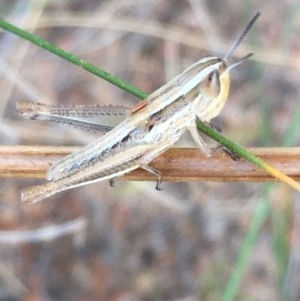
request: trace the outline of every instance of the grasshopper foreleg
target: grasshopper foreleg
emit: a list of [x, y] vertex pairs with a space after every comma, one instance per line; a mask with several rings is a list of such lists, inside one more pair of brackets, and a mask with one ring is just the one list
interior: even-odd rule
[[204, 122], [205, 125], [214, 130], [218, 132], [219, 133], [223, 132], [222, 131], [221, 127], [218, 125], [214, 124], [210, 122]]
[[[218, 144], [215, 148], [211, 149], [208, 149], [205, 143], [202, 139], [196, 127], [195, 126], [195, 130], [192, 126], [190, 129], [189, 127], [189, 129], [196, 144], [206, 155], [206, 156], [210, 156], [220, 150], [224, 151], [224, 152], [232, 158], [232, 160], [237, 161], [241, 158], [237, 155], [237, 154], [230, 150], [220, 144]], [[218, 132], [221, 133], [221, 129], [220, 127], [209, 122], [204, 122], [205, 125]], [[205, 148], [210, 152], [207, 155]], [[197, 134], [192, 132], [196, 130]]]
[[195, 125], [193, 125], [188, 128], [194, 141], [196, 145], [206, 156], [206, 157], [210, 157], [212, 155], [212, 151], [208, 148], [206, 144], [203, 140], [198, 131]]
[[[211, 149], [211, 154], [213, 154], [220, 150], [221, 150], [231, 157], [233, 159], [231, 160], [238, 161], [240, 158], [240, 156], [220, 144], [218, 144], [215, 148]], [[209, 127], [218, 132], [221, 133], [221, 129], [220, 127], [213, 124], [209, 122], [205, 122], [204, 124]], [[198, 135], [199, 137], [199, 134]]]

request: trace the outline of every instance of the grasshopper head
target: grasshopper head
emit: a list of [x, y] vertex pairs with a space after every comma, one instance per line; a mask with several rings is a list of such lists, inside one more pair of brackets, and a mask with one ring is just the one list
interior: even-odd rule
[[251, 56], [251, 53], [245, 56], [227, 68], [227, 59], [232, 56], [232, 55], [240, 44], [260, 14], [258, 11], [251, 20], [225, 56], [224, 59], [213, 57], [206, 58], [205, 60], [201, 61], [203, 67], [201, 71], [203, 76], [199, 82], [199, 87], [197, 101], [195, 104], [196, 115], [203, 121], [209, 121], [220, 113], [228, 97], [230, 84], [230, 70], [239, 65]]
[[200, 120], [205, 121], [209, 121], [220, 113], [228, 97], [230, 84], [230, 78], [229, 69], [226, 64], [225, 60], [215, 57], [210, 57], [205, 59], [205, 67], [201, 71], [203, 75], [196, 88], [190, 92], [194, 93], [194, 99], [198, 99], [195, 103], [195, 111]]
[[227, 65], [225, 61], [221, 59], [212, 58], [211, 60], [214, 68], [212, 70], [201, 82], [199, 85], [199, 91], [204, 97], [215, 101], [224, 103], [227, 99], [229, 93], [230, 77], [228, 70]]
[[213, 118], [217, 116], [220, 112], [225, 104], [229, 94], [230, 84], [230, 71], [234, 68], [242, 63], [250, 57], [253, 53], [250, 53], [228, 67], [225, 59], [222, 59], [213, 57], [208, 59], [206, 67], [208, 71], [199, 84], [199, 91], [198, 91], [201, 96], [198, 100], [198, 104], [196, 104], [196, 113], [200, 120], [209, 122]]

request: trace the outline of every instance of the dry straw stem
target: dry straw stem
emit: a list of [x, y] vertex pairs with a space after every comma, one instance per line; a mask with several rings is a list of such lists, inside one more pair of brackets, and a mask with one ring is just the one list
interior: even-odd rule
[[[229, 156], [221, 151], [216, 152], [212, 157], [206, 158], [198, 149], [188, 148], [172, 148], [156, 159], [150, 165], [161, 171], [163, 177], [163, 181], [184, 182], [197, 181], [249, 181], [253, 182], [274, 181], [275, 179], [271, 175], [243, 159], [235, 161]], [[68, 147], [62, 146], [58, 147], [40, 146], [0, 146], [0, 176], [5, 177], [40, 178], [44, 178], [48, 169], [52, 162], [79, 149], [79, 147]], [[251, 152], [296, 180], [300, 180], [300, 148], [252, 148]], [[156, 180], [152, 175], [140, 169], [138, 169], [122, 177], [123, 180]]]

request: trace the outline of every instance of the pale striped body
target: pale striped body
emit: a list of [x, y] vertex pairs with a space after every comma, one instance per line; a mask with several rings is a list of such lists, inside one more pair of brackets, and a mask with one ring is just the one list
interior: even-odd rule
[[[167, 146], [171, 147], [179, 138], [183, 131], [191, 127], [195, 127], [195, 120], [199, 103], [206, 104], [204, 111], [211, 112], [217, 105], [216, 100], [207, 97], [197, 89], [205, 77], [212, 72], [216, 70], [225, 63], [219, 59], [210, 68], [206, 67], [206, 71], [195, 81], [195, 74], [200, 73], [203, 68], [203, 63], [211, 61], [211, 57], [198, 62], [166, 85], [156, 91], [147, 98], [148, 105], [143, 108], [136, 113], [131, 114], [122, 122], [111, 131], [91, 144], [76, 153], [70, 155], [55, 163], [48, 173], [47, 179], [55, 181], [75, 173], [90, 164], [94, 164], [96, 153], [98, 160], [103, 160], [102, 164], [106, 167], [104, 159], [118, 152], [118, 158], [114, 160], [114, 164], [107, 165], [107, 168], [112, 168], [118, 165], [120, 161], [132, 159], [122, 155], [122, 152], [117, 151], [113, 148], [122, 141], [125, 140], [121, 145], [123, 151], [132, 147], [131, 154], [134, 159], [140, 156], [146, 151], [155, 150], [150, 153], [157, 151], [159, 155], [162, 151], [157, 149], [165, 141], [169, 141]], [[143, 131], [144, 137], [138, 139], [134, 139], [135, 134], [140, 131]], [[200, 116], [201, 121], [210, 121], [211, 116]], [[156, 124], [150, 130], [151, 124]], [[145, 160], [145, 165], [150, 161]], [[192, 90], [194, 95], [190, 95]], [[168, 92], [164, 92], [167, 88]]]
[[[23, 191], [23, 198], [33, 201], [37, 201], [59, 191], [93, 182], [115, 178], [139, 167], [148, 168], [147, 164], [175, 143], [186, 130], [190, 130], [197, 145], [205, 152], [209, 152], [196, 130], [195, 121], [197, 115], [203, 121], [208, 121], [219, 113], [218, 101], [216, 96], [220, 95], [220, 89], [211, 95], [211, 90], [204, 91], [207, 87], [202, 87], [204, 81], [212, 72], [224, 73], [227, 67], [223, 60], [216, 58], [206, 58], [196, 63], [170, 82], [150, 95], [147, 99], [147, 104], [137, 111], [131, 112], [121, 123], [106, 134], [82, 149], [54, 163], [48, 173], [47, 178], [51, 183], [32, 187], [28, 190]], [[206, 116], [203, 112], [209, 112]]]
[[[46, 184], [31, 187], [22, 191], [22, 201], [37, 202], [60, 191], [98, 181], [113, 179], [140, 167], [156, 175], [158, 179], [157, 186], [158, 189], [161, 178], [159, 171], [155, 170], [148, 165], [151, 161], [173, 145], [187, 129], [190, 132], [196, 145], [207, 155], [211, 153], [200, 136], [195, 125], [196, 117], [204, 122], [208, 122], [220, 113], [228, 97], [230, 82], [229, 71], [234, 65], [228, 68], [224, 58], [208, 57], [199, 61], [187, 69], [168, 83], [154, 92], [147, 98], [127, 113], [125, 119], [119, 108], [114, 111], [115, 116], [123, 121], [111, 130], [110, 113], [109, 108], [103, 111], [104, 122], [96, 122], [93, 118], [90, 127], [104, 131], [110, 130], [106, 134], [77, 152], [69, 155], [54, 163], [47, 174], [47, 178], [50, 182]], [[60, 112], [42, 104], [35, 112], [31, 107], [31, 103], [20, 103], [19, 108], [20, 114], [27, 118], [51, 120], [73, 124], [89, 128], [89, 122], [85, 116], [94, 114], [89, 108], [84, 111], [82, 107], [78, 108], [80, 118], [74, 120], [74, 113], [70, 107], [66, 108]], [[232, 54], [259, 15], [259, 12], [254, 17], [238, 39], [225, 58]], [[249, 54], [236, 64], [249, 57]]]

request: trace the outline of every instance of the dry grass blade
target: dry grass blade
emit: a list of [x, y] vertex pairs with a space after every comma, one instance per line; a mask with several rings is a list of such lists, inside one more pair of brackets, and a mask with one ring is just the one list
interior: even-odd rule
[[[182, 148], [174, 148], [169, 150], [158, 158], [153, 161], [152, 165], [162, 173], [164, 181], [182, 182], [189, 181], [274, 181], [273, 177], [245, 160], [241, 159], [237, 161], [233, 161], [229, 156], [222, 152], [217, 152], [210, 158], [206, 158], [198, 149]], [[0, 177], [22, 177], [43, 178], [52, 162], [78, 149], [77, 147], [15, 146], [0, 146]], [[253, 148], [251, 152], [288, 175], [296, 179], [300, 179], [300, 148]], [[122, 179], [127, 180], [156, 180], [153, 176], [142, 170], [138, 169], [124, 176]]]

